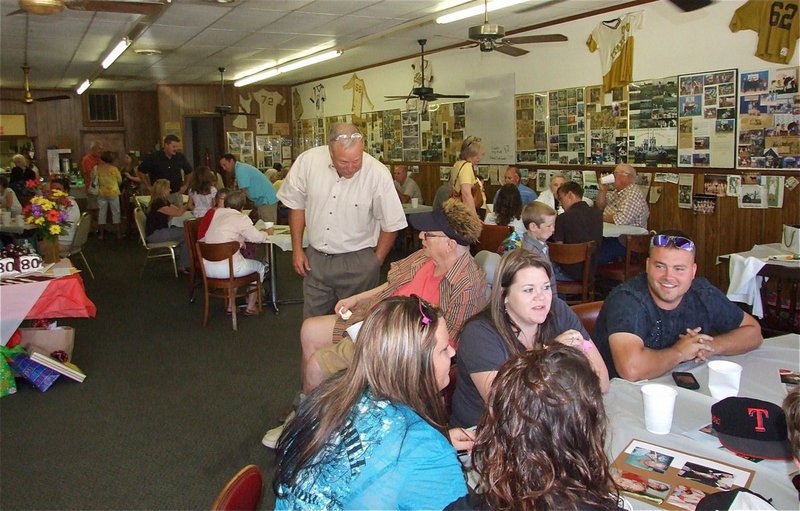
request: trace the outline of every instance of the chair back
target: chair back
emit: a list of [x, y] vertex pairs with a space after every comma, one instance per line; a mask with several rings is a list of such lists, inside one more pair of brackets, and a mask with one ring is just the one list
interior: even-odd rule
[[627, 280], [645, 270], [645, 265], [649, 252], [650, 242], [653, 234], [648, 234], [638, 235], [625, 235], [626, 249], [626, 255], [624, 279]]
[[79, 218], [72, 243], [72, 250], [79, 249], [88, 241], [89, 234], [91, 230], [91, 218], [90, 213], [84, 211]]
[[200, 258], [213, 262], [216, 262], [228, 259], [238, 252], [240, 248], [239, 242], [235, 241], [220, 243], [207, 243], [198, 241], [196, 242], [197, 252]]
[[484, 224], [476, 246], [477, 251], [486, 250], [492, 252], [497, 252], [503, 241], [513, 233], [513, 226], [503, 226]]
[[590, 302], [573, 305], [571, 307], [572, 311], [577, 315], [589, 335], [593, 337], [597, 318], [604, 302], [602, 301], [593, 301], [595, 302]]
[[496, 252], [491, 252], [487, 250], [481, 250], [474, 258], [476, 265], [484, 271], [486, 275], [486, 279], [488, 284], [487, 289], [487, 296], [490, 296], [496, 271], [502, 257]]
[[183, 225], [184, 231], [184, 243], [189, 253], [189, 279], [190, 301], [194, 299], [194, 289], [196, 285], [196, 278], [199, 267], [202, 263], [198, 257], [196, 248], [200, 219], [190, 219], [185, 221]]
[[140, 240], [143, 246], [147, 247], [146, 236], [145, 231], [146, 221], [146, 217], [144, 212], [140, 207], [136, 207], [134, 211], [134, 215], [138, 232], [140, 237]]
[[260, 501], [263, 487], [263, 474], [259, 467], [251, 464], [246, 466], [237, 473], [225, 486], [217, 497], [212, 506], [212, 511], [255, 511]]
[[593, 240], [587, 242], [574, 244], [554, 243], [548, 243], [549, 258], [553, 264], [572, 264], [583, 263], [582, 279], [579, 283], [575, 283], [566, 281], [559, 281], [558, 286], [558, 292], [565, 294], [577, 294], [581, 295], [580, 303], [589, 301], [590, 297], [594, 290], [594, 283], [591, 275], [592, 265], [592, 258], [596, 248], [596, 242]]

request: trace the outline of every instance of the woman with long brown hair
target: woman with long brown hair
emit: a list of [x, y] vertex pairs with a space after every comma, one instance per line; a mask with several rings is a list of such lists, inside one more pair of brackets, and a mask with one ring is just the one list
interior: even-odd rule
[[450, 360], [454, 353], [448, 342], [448, 332], [439, 310], [416, 296], [389, 298], [375, 306], [357, 334], [353, 363], [348, 369], [328, 379], [314, 390], [299, 406], [296, 418], [287, 425], [277, 445], [276, 469], [273, 481], [277, 509], [441, 509], [467, 492], [455, 449], [449, 443], [443, 402], [440, 392], [448, 384]]
[[500, 366], [513, 355], [557, 343], [579, 347], [590, 362], [598, 377], [602, 390], [607, 390], [609, 382], [608, 372], [601, 356], [579, 319], [566, 303], [554, 295], [551, 285], [551, 265], [539, 255], [525, 249], [516, 249], [505, 254], [498, 265], [488, 306], [464, 325], [460, 336], [457, 363], [458, 369], [455, 389], [452, 402], [451, 425], [469, 427], [476, 425], [484, 410], [491, 386]]
[[536, 510], [609, 510], [618, 508], [618, 498], [610, 493], [614, 486], [604, 448], [607, 422], [599, 381], [587, 359], [579, 349], [559, 343], [546, 348], [529, 351], [514, 356], [503, 365], [494, 380], [485, 412], [478, 426], [476, 439], [472, 454], [473, 465], [478, 472], [482, 495], [465, 497], [451, 504], [447, 509]]

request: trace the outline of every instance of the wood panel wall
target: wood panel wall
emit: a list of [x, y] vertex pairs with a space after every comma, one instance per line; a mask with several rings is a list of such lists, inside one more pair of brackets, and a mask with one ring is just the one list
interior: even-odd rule
[[[4, 114], [25, 114], [28, 137], [35, 138], [37, 165], [42, 171], [49, 171], [47, 166], [46, 149], [52, 146], [72, 149], [73, 161], [79, 162], [85, 152], [85, 148], [81, 147], [82, 135], [87, 132], [124, 132], [126, 150], [138, 150], [145, 154], [152, 151], [159, 138], [157, 100], [155, 91], [118, 92], [122, 108], [123, 127], [99, 128], [84, 126], [81, 97], [71, 93], [71, 99], [64, 100], [34, 103], [29, 105], [16, 101], [0, 100], [0, 111]], [[64, 90], [36, 90], [33, 97], [40, 97], [63, 94]], [[24, 91], [16, 89], [3, 89], [3, 97], [23, 97]], [[1, 162], [5, 166], [9, 162]]]
[[[219, 85], [159, 85], [157, 89], [158, 99], [158, 111], [160, 122], [160, 129], [162, 138], [165, 134], [165, 122], [178, 123], [183, 127], [183, 119], [188, 116], [192, 117], [213, 116], [215, 106], [220, 105], [222, 100]], [[231, 106], [235, 110], [239, 110], [239, 96], [263, 89], [270, 91], [277, 91], [282, 95], [285, 101], [284, 106], [278, 106], [276, 112], [276, 123], [288, 123], [291, 129], [291, 88], [287, 86], [268, 86], [256, 84], [242, 88], [235, 88], [231, 85], [225, 86], [225, 105]], [[243, 131], [239, 128], [235, 127], [231, 124], [236, 116], [230, 115], [224, 117], [224, 131]], [[256, 134], [256, 116], [249, 116], [247, 131], [252, 131]]]

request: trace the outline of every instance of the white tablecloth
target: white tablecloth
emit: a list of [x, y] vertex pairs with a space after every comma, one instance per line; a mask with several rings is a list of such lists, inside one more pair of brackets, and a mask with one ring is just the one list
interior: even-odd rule
[[403, 209], [405, 214], [408, 215], [422, 213], [430, 212], [433, 210], [432, 206], [424, 205], [420, 204], [415, 208], [410, 205], [412, 204], [403, 204]]
[[650, 231], [642, 227], [627, 225], [621, 225], [605, 222], [603, 224], [603, 237], [618, 237], [627, 234], [635, 235], [646, 234]]
[[[793, 487], [788, 474], [797, 470], [793, 463], [767, 460], [756, 463], [741, 458], [711, 442], [697, 440], [684, 435], [710, 423], [711, 418], [710, 407], [715, 402], [708, 390], [708, 365], [687, 362], [674, 370], [692, 372], [700, 385], [700, 389], [695, 391], [676, 387], [670, 374], [652, 381], [673, 387], [678, 391], [671, 433], [664, 435], [653, 434], [644, 429], [643, 406], [640, 388], [643, 382], [632, 383], [618, 378], [612, 380], [610, 390], [604, 400], [610, 423], [610, 432], [607, 442], [606, 452], [612, 462], [633, 438], [716, 460], [755, 471], [755, 476], [750, 488], [768, 498], [774, 498], [773, 504], [776, 509], [798, 509], [797, 492]], [[766, 340], [760, 349], [743, 355], [713, 358], [731, 360], [743, 366], [739, 396], [763, 399], [780, 405], [787, 392], [778, 375], [778, 369], [800, 370], [800, 335], [791, 334]], [[659, 507], [628, 497], [635, 509], [657, 509]]]

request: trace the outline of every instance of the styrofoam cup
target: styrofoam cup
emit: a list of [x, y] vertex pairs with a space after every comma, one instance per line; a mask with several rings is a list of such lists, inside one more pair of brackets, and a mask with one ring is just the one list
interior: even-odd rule
[[11, 222], [11, 212], [9, 211], [3, 211], [2, 214], [2, 223], [7, 225], [12, 223]]
[[411, 201], [411, 207], [413, 208], [417, 208], [419, 205], [419, 199], [417, 198], [412, 198]]
[[25, 220], [24, 216], [20, 215], [19, 214], [16, 218], [16, 220], [17, 226], [21, 226], [20, 227], [24, 226], [25, 222]]
[[362, 326], [364, 322], [360, 321], [352, 325], [346, 329], [346, 331], [352, 340], [354, 342], [355, 342], [359, 331]]
[[655, 434], [668, 434], [671, 428], [677, 391], [673, 388], [669, 386], [660, 384], [645, 384], [641, 389], [643, 397], [645, 426], [648, 431]]
[[708, 362], [709, 376], [708, 386], [711, 394], [715, 399], [719, 400], [738, 395], [742, 370], [742, 366], [733, 362], [722, 360], [715, 360]]
[[605, 175], [600, 178], [600, 183], [605, 185], [609, 185], [614, 183], [615, 182], [615, 178], [614, 174], [607, 174], [609, 175]]

